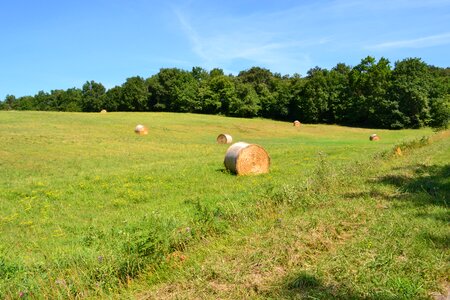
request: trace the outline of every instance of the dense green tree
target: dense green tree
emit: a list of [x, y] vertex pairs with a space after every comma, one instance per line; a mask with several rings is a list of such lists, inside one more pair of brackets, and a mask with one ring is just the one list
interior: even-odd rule
[[340, 63], [330, 70], [317, 67], [308, 71], [304, 79], [297, 72], [292, 76], [273, 73], [269, 69], [254, 67], [240, 72], [238, 76], [226, 75], [222, 69], [216, 68], [208, 71], [200, 67], [194, 67], [189, 71], [173, 68], [163, 68], [156, 74], [145, 80], [138, 76], [127, 78], [122, 85], [113, 87], [107, 91], [103, 85], [94, 81], [87, 81], [81, 89], [73, 88], [65, 90], [55, 89], [49, 93], [42, 91], [33, 96], [16, 97], [9, 94], [0, 104], [0, 109], [76, 111], [99, 111], [104, 108], [110, 111], [159, 111], [192, 112], [229, 115], [243, 117], [261, 117], [285, 120], [297, 119], [307, 123], [328, 123], [385, 128], [416, 128], [428, 125], [438, 128], [447, 127], [449, 115], [450, 68], [441, 68], [429, 66], [417, 58], [410, 58], [397, 62], [393, 71], [389, 62], [385, 57], [377, 60], [369, 55], [353, 68]]
[[82, 91], [76, 88], [72, 88], [67, 90], [52, 90], [49, 95], [46, 96], [46, 100], [47, 110], [66, 111], [72, 111], [74, 112], [81, 111], [82, 99]]
[[51, 110], [51, 98], [50, 94], [43, 91], [39, 91], [34, 97], [36, 108], [34, 109], [41, 111], [46, 111]]
[[62, 110], [65, 111], [78, 112], [82, 111], [82, 91], [79, 89], [74, 87], [67, 90], [66, 91], [63, 97], [63, 103], [61, 107]]
[[253, 87], [250, 83], [245, 83], [238, 81], [236, 83], [236, 89], [237, 97], [230, 99], [228, 110], [228, 115], [232, 116], [241, 117], [256, 117], [261, 108], [259, 98], [256, 92]]
[[299, 112], [299, 102], [301, 101], [300, 96], [302, 90], [304, 85], [305, 85], [306, 79], [302, 78], [300, 74], [297, 73], [289, 79], [289, 85], [290, 99], [288, 108], [289, 114], [288, 112], [288, 117], [292, 120], [299, 120], [300, 118], [298, 114]]
[[147, 110], [148, 102], [150, 95], [146, 81], [142, 77], [136, 76], [135, 77], [127, 78], [125, 83], [122, 85], [121, 94], [122, 99], [121, 100], [121, 109], [128, 111], [143, 111]]
[[215, 75], [208, 80], [203, 82], [199, 88], [199, 92], [200, 104], [202, 108], [201, 112], [209, 114], [215, 114], [217, 113], [228, 114], [229, 106], [230, 103], [236, 102], [235, 98], [237, 97], [234, 80], [231, 77], [223, 75]]
[[122, 86], [115, 86], [107, 91], [103, 97], [102, 101], [103, 105], [103, 109], [107, 110], [108, 111], [125, 111], [128, 109], [129, 105], [123, 102], [122, 90]]
[[248, 83], [252, 85], [255, 89], [256, 92], [256, 86], [269, 86], [271, 83], [273, 76], [273, 74], [267, 69], [259, 67], [253, 67], [249, 69], [244, 71], [239, 72], [238, 77], [239, 80], [243, 83]]
[[277, 104], [279, 99], [277, 98], [278, 94], [275, 93], [276, 85], [274, 75], [268, 69], [257, 67], [253, 67], [247, 70], [239, 72], [237, 79], [241, 82], [245, 84], [250, 84], [253, 88], [257, 95], [260, 108], [258, 111], [260, 116], [268, 118], [272, 118], [278, 115], [283, 115], [283, 113], [276, 110], [280, 108]]
[[16, 97], [13, 95], [6, 95], [5, 99], [3, 103], [3, 109], [8, 110], [10, 110], [15, 109]]
[[100, 83], [96, 82], [92, 80], [90, 82], [88, 81], [83, 85], [82, 90], [82, 99], [81, 106], [83, 111], [88, 112], [97, 112], [103, 109], [103, 105], [104, 95], [106, 91], [105, 87]]
[[430, 93], [429, 98], [430, 114], [431, 118], [429, 125], [432, 127], [439, 129], [444, 129], [448, 128], [448, 124], [450, 121], [450, 68], [439, 68], [431, 66], [429, 68], [432, 77], [432, 81]]
[[175, 68], [171, 68], [167, 69], [161, 69], [158, 74], [148, 79], [147, 82], [149, 87], [150, 97], [149, 105], [156, 110], [160, 110], [182, 112], [188, 112], [201, 111], [200, 102], [197, 95], [199, 84], [190, 71], [189, 72]]
[[49, 97], [49, 110], [62, 111], [63, 111], [63, 109], [65, 98], [65, 91], [60, 89], [56, 90], [51, 90]]
[[404, 126], [410, 128], [418, 128], [424, 126], [430, 121], [429, 96], [431, 89], [431, 75], [428, 66], [418, 58], [410, 58], [396, 62], [395, 67], [392, 73], [392, 86], [390, 94], [390, 99], [399, 105], [398, 109], [402, 113], [403, 123]]
[[434, 128], [439, 129], [447, 129], [450, 121], [450, 93], [439, 98], [433, 98], [430, 104], [430, 111], [431, 119], [429, 125]]
[[209, 78], [209, 74], [208, 71], [202, 68], [197, 66], [198, 67], [193, 67], [191, 73], [193, 77], [196, 81], [201, 82], [206, 80]]
[[348, 117], [346, 114], [349, 110], [350, 105], [349, 96], [349, 75], [351, 71], [351, 67], [346, 65], [342, 63], [338, 63], [328, 74], [327, 78], [328, 84], [328, 99], [327, 110], [324, 114], [324, 122], [331, 123], [338, 123], [343, 124]]
[[217, 76], [222, 76], [224, 75], [224, 71], [222, 69], [218, 68], [216, 68], [212, 69], [209, 73], [209, 75], [211, 78]]
[[[289, 115], [289, 107], [291, 99], [291, 83], [288, 78], [283, 79], [275, 77], [272, 82], [273, 90], [270, 97], [264, 98], [266, 102], [264, 104], [264, 110], [267, 116], [267, 118], [271, 118], [281, 120], [286, 120]], [[271, 99], [272, 101], [266, 101]]]
[[377, 62], [375, 58], [368, 56], [359, 64], [353, 68], [349, 75], [349, 84], [351, 103], [350, 111], [347, 112], [348, 117], [351, 124], [360, 124], [366, 126], [386, 127], [391, 122], [395, 122], [396, 120], [390, 121], [391, 117], [385, 115], [399, 108], [396, 107], [396, 100], [388, 99], [387, 96], [390, 86], [391, 70], [390, 63], [387, 59], [382, 58]]
[[17, 99], [15, 105], [15, 109], [20, 110], [36, 110], [35, 99], [33, 96], [24, 96]]
[[294, 87], [293, 99], [291, 103], [291, 108], [293, 113], [296, 117], [295, 118], [307, 123], [317, 123], [321, 121], [327, 111], [328, 99], [329, 97], [327, 83], [328, 70], [317, 67], [309, 70], [307, 76], [303, 81], [299, 81]]

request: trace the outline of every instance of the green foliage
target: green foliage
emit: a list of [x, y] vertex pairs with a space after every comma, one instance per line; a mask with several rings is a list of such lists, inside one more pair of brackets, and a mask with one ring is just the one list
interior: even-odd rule
[[324, 116], [324, 121], [327, 123], [337, 123], [342, 124], [351, 118], [348, 114], [350, 105], [349, 100], [348, 94], [349, 86], [349, 74], [352, 69], [344, 64], [337, 64], [329, 73], [327, 77], [328, 83], [328, 97], [327, 110]]
[[199, 90], [199, 96], [201, 103], [202, 110], [200, 111], [203, 113], [212, 114], [216, 114], [220, 112], [226, 113], [228, 110], [229, 104], [233, 102], [235, 97], [237, 97], [234, 82], [230, 77], [222, 75], [216, 75], [201, 83]]
[[150, 99], [149, 103], [152, 110], [161, 110], [179, 112], [192, 112], [200, 110], [199, 104], [196, 95], [199, 82], [190, 71], [189, 72], [175, 68], [170, 68], [168, 69], [161, 69], [158, 74], [148, 79], [147, 78], [150, 95]]
[[139, 76], [130, 77], [120, 86], [115, 86], [107, 91], [103, 85], [94, 81], [86, 82], [81, 89], [53, 90], [49, 93], [42, 91], [35, 95], [17, 98], [13, 95], [8, 95], [0, 104], [1, 110], [18, 110], [71, 111], [95, 112], [105, 109], [109, 111], [154, 111], [199, 113], [251, 118], [256, 117], [293, 121], [297, 119], [304, 123], [321, 123], [393, 129], [418, 128], [430, 125], [436, 128], [445, 128], [447, 116], [447, 98], [450, 93], [450, 72], [446, 69], [427, 65], [418, 58], [409, 58], [397, 62], [392, 71], [389, 61], [382, 57], [377, 61], [374, 57], [368, 56], [357, 65], [353, 67], [340, 63], [330, 70], [317, 67], [307, 70], [307, 76], [303, 78], [298, 74], [282, 76], [265, 68], [255, 67], [239, 72], [238, 76], [225, 75], [223, 70], [218, 68], [208, 71], [200, 67], [193, 67], [191, 71], [174, 68], [161, 68], [158, 73], [146, 79]]
[[440, 130], [447, 129], [450, 121], [450, 93], [439, 98], [430, 99], [430, 110], [431, 120], [429, 124], [433, 129]]
[[13, 95], [6, 95], [5, 99], [2, 104], [4, 110], [11, 110], [15, 108], [16, 97]]
[[122, 103], [122, 108], [127, 111], [146, 111], [147, 109], [148, 99], [150, 95], [148, 89], [146, 81], [141, 77], [137, 76], [135, 77], [127, 78], [126, 82], [122, 86], [120, 93], [120, 103]]
[[237, 97], [232, 98], [228, 105], [228, 115], [238, 117], [253, 117], [257, 116], [261, 108], [260, 100], [257, 94], [252, 85], [246, 83], [242, 83], [238, 82], [236, 85], [236, 89]]
[[429, 96], [431, 89], [431, 78], [428, 67], [424, 62], [417, 58], [410, 58], [397, 62], [396, 63], [392, 74], [393, 80], [390, 95], [391, 99], [398, 103], [398, 109], [404, 116], [403, 120], [406, 128], [419, 128], [425, 126], [430, 121]]
[[92, 80], [90, 82], [88, 81], [83, 85], [82, 90], [82, 95], [81, 104], [83, 111], [88, 112], [99, 112], [103, 107], [103, 96], [106, 91], [105, 87], [100, 83], [96, 82]]
[[105, 109], [108, 111], [126, 111], [128, 107], [128, 104], [123, 102], [122, 90], [122, 86], [115, 86], [107, 91], [104, 97], [103, 105], [103, 109]]
[[350, 93], [351, 104], [350, 109], [346, 113], [348, 120], [351, 124], [362, 124], [369, 127], [375, 127], [390, 128], [390, 125], [396, 121], [392, 114], [397, 108], [397, 103], [388, 97], [387, 92], [389, 91], [391, 83], [391, 71], [388, 59], [382, 58], [377, 62], [374, 58], [369, 56], [364, 59], [357, 66], [353, 68], [349, 75]]
[[303, 122], [308, 123], [317, 123], [323, 120], [323, 116], [328, 109], [328, 85], [327, 81], [328, 71], [317, 67], [308, 71], [307, 79], [298, 92], [294, 97], [295, 109], [293, 113]]

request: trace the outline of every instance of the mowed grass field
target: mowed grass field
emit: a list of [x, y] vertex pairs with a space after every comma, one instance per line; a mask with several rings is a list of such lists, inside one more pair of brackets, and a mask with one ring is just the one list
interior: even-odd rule
[[[391, 206], [379, 202], [382, 192], [371, 190], [369, 183], [358, 182], [371, 176], [370, 164], [383, 175], [394, 167], [390, 162], [384, 171], [378, 162], [397, 145], [434, 135], [430, 129], [391, 131], [304, 124], [298, 129], [290, 123], [259, 119], [243, 119], [191, 114], [151, 113], [94, 113], [18, 112], [0, 112], [0, 298], [53, 298], [126, 297], [159, 298], [161, 294], [168, 298], [174, 296], [162, 287], [162, 291], [152, 292], [153, 287], [175, 280], [192, 282], [187, 298], [215, 298], [217, 291], [203, 288], [202, 267], [213, 264], [205, 256], [219, 262], [225, 246], [231, 256], [248, 257], [248, 253], [238, 249], [250, 249], [262, 240], [247, 245], [243, 236], [283, 234], [281, 230], [266, 225], [275, 220], [290, 220], [291, 232], [299, 232], [299, 207], [303, 218], [337, 231], [333, 224], [341, 224], [344, 216], [352, 216], [353, 211], [364, 210], [364, 204]], [[235, 176], [225, 171], [223, 161], [228, 145], [217, 145], [216, 138], [222, 132], [234, 136], [232, 140], [260, 144], [271, 156], [271, 173], [257, 176]], [[282, 275], [293, 287], [293, 293], [274, 289], [244, 294], [247, 285], [218, 288], [221, 298], [235, 290], [235, 297], [285, 298], [298, 297], [295, 288], [314, 289], [320, 280], [307, 274], [292, 279], [286, 270], [270, 277], [281, 281], [272, 284], [283, 286]], [[422, 296], [445, 285], [444, 266], [447, 251], [437, 246], [432, 256], [441, 256], [428, 263], [429, 269], [439, 267], [437, 272], [418, 287], [407, 279], [392, 284], [413, 286], [408, 290], [388, 288], [383, 295]], [[440, 217], [427, 226], [439, 228], [441, 236], [448, 225], [446, 201], [432, 206]], [[438, 155], [438, 166], [448, 165], [448, 139], [441, 138], [428, 156]], [[320, 298], [343, 296], [320, 286], [310, 294]], [[353, 297], [365, 297], [379, 285], [369, 286], [364, 283]], [[137, 136], [133, 131], [137, 124], [144, 124], [150, 130], [147, 136]], [[400, 180], [397, 186], [391, 184], [387, 194], [404, 194]], [[337, 206], [329, 205], [327, 210], [309, 209], [323, 203], [331, 203], [335, 195]], [[357, 207], [350, 205], [347, 212], [343, 200], [349, 198], [362, 205]], [[393, 163], [408, 164], [408, 150], [407, 146], [404, 155]], [[381, 137], [380, 141], [370, 142], [368, 136], [375, 132]], [[179, 270], [190, 269], [197, 282]], [[440, 191], [449, 186], [445, 182], [435, 197], [447, 197]], [[277, 257], [261, 255], [261, 260], [273, 261]], [[383, 233], [382, 238], [396, 235], [394, 226], [391, 233]], [[182, 282], [174, 289], [182, 294]], [[232, 270], [221, 269], [228, 277]], [[354, 217], [350, 223], [358, 224], [358, 217]], [[283, 244], [296, 240], [294, 235]], [[417, 156], [417, 164], [426, 158]], [[363, 235], [355, 226], [355, 235]], [[289, 272], [296, 270], [290, 262]], [[205, 240], [213, 240], [212, 244], [205, 245]], [[354, 243], [370, 243], [359, 239]], [[322, 264], [333, 266], [331, 260]], [[232, 248], [242, 242], [243, 247]], [[220, 281], [219, 274], [212, 279]], [[365, 187], [359, 190], [354, 184]], [[304, 199], [311, 199], [306, 206]]]

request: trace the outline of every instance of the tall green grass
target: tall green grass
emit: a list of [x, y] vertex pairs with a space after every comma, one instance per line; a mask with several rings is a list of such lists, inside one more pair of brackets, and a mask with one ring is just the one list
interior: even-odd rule
[[363, 162], [351, 162], [343, 167], [336, 168], [327, 158], [319, 157], [313, 172], [304, 181], [297, 184], [284, 185], [267, 195], [256, 209], [262, 212], [260, 216], [225, 237], [208, 239], [205, 243], [192, 247], [183, 253], [186, 258], [182, 266], [176, 265], [169, 269], [154, 273], [147, 273], [134, 287], [134, 291], [124, 294], [143, 299], [366, 299], [444, 299], [448, 297], [448, 260], [450, 256], [448, 235], [450, 187], [450, 146], [449, 131], [427, 139], [422, 138], [400, 143], [405, 150], [402, 156], [393, 156], [397, 145], [388, 153], [384, 151]]
[[[334, 185], [323, 166], [325, 161], [338, 171], [354, 161], [364, 161], [396, 144], [431, 134], [431, 130], [377, 131], [382, 141], [369, 143], [370, 130], [335, 126], [307, 125], [295, 129], [290, 123], [258, 119], [243, 119], [201, 115], [158, 113], [119, 113], [95, 114], [40, 112], [0, 112], [0, 297], [72, 298], [111, 295], [128, 286], [142, 274], [170, 265], [174, 254], [179, 258], [186, 249], [209, 236], [226, 235], [236, 226], [259, 217], [257, 207], [266, 205], [264, 200], [298, 203], [298, 186], [318, 193]], [[222, 164], [227, 145], [216, 145], [215, 139], [219, 133], [230, 133], [234, 140], [261, 144], [271, 156], [271, 173], [260, 176], [236, 177], [226, 172]], [[136, 136], [133, 131], [136, 124], [144, 124], [149, 127], [149, 136]]]

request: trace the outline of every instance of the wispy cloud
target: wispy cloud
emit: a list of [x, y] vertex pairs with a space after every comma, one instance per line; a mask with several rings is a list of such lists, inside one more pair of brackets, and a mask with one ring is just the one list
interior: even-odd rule
[[425, 48], [437, 46], [442, 45], [450, 44], [450, 33], [443, 33], [445, 34], [434, 35], [413, 39], [392, 41], [380, 43], [374, 45], [368, 46], [365, 48], [372, 50], [382, 50], [394, 48]]
[[[268, 68], [273, 71], [286, 74], [303, 73], [315, 66], [329, 67], [338, 62], [354, 63], [356, 57], [365, 57], [368, 51], [378, 51], [383, 55], [383, 51], [388, 51], [395, 56], [395, 50], [404, 49], [433, 47], [450, 43], [450, 32], [435, 33], [442, 29], [436, 24], [446, 22], [449, 14], [438, 14], [432, 19], [438, 21], [434, 24], [430, 18], [436, 10], [443, 12], [450, 10], [450, 0], [383, 0], [377, 1], [355, 0], [326, 0], [312, 3], [302, 3], [291, 6], [275, 5], [265, 9], [261, 6], [246, 10], [240, 10], [232, 5], [223, 10], [214, 6], [200, 5], [196, 2], [181, 7], [172, 7], [179, 29], [188, 41], [190, 58], [205, 68], [219, 67], [234, 72], [256, 65]], [[388, 33], [392, 40], [381, 40]], [[366, 42], [368, 37], [372, 37], [371, 44]], [[409, 38], [413, 34], [418, 38]], [[420, 36], [416, 29], [420, 29]]]
[[[283, 73], [291, 73], [303, 71], [311, 67], [311, 59], [305, 48], [312, 45], [326, 44], [330, 39], [326, 37], [301, 39], [298, 33], [289, 32], [286, 28], [280, 29], [273, 25], [267, 15], [257, 14], [228, 20], [224, 17], [214, 16], [216, 25], [211, 27], [211, 21], [208, 27], [199, 26], [195, 27], [188, 14], [175, 9], [174, 11], [185, 35], [190, 42], [192, 51], [202, 60], [204, 66], [210, 68], [220, 66], [228, 69], [236, 61], [246, 61], [250, 64], [268, 67], [272, 70]], [[227, 28], [220, 24], [228, 24]], [[292, 17], [285, 14], [286, 18]]]
[[375, 1], [359, 0], [336, 0], [332, 1], [329, 7], [332, 10], [339, 10], [348, 12], [349, 10], [376, 11], [382, 11], [395, 10], [399, 11], [404, 10], [429, 8], [436, 9], [449, 6], [449, 0], [430, 0], [426, 1], [420, 0], [379, 0]]

